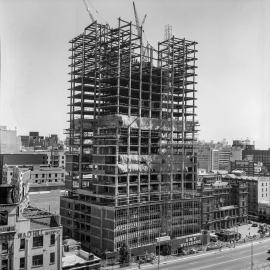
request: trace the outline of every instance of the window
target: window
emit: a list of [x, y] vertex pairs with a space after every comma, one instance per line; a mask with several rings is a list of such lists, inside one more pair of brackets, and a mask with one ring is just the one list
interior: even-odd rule
[[51, 173], [49, 173], [49, 177], [51, 177]]
[[62, 172], [61, 176], [64, 177], [64, 174]]
[[33, 237], [33, 247], [42, 247], [43, 245], [43, 236], [36, 236], [38, 237]]
[[32, 266], [42, 266], [43, 264], [43, 255], [36, 255], [32, 257]]
[[25, 239], [23, 238], [24, 239], [20, 239], [20, 249], [25, 249]]
[[55, 177], [57, 177], [57, 173], [55, 173]]
[[50, 245], [54, 245], [55, 243], [55, 234], [51, 234], [50, 241]]
[[38, 178], [38, 174], [35, 174], [35, 178]]
[[2, 270], [8, 270], [8, 261], [9, 260], [6, 259], [2, 260]]
[[2, 252], [7, 252], [8, 248], [8, 242], [4, 242], [3, 244], [2, 242]]
[[24, 258], [20, 258], [20, 269], [24, 269], [25, 267], [25, 258], [23, 257]]
[[55, 262], [55, 253], [50, 253], [50, 264], [54, 264]]
[[0, 226], [8, 225], [8, 212], [6, 211], [0, 211]]
[[46, 177], [45, 176], [45, 174], [42, 174], [42, 178]]

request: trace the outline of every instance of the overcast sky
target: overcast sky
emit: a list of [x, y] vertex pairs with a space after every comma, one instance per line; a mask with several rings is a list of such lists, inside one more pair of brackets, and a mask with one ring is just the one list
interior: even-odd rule
[[[164, 26], [168, 24], [172, 25], [173, 34], [178, 37], [198, 41], [198, 49], [197, 110], [200, 129], [199, 139], [212, 140], [249, 138], [256, 141], [257, 148], [270, 148], [270, 4], [268, 0], [136, 0], [137, 10], [141, 19], [146, 12], [145, 33], [150, 43], [155, 46], [164, 36]], [[0, 0], [1, 67], [0, 114], [0, 124], [17, 129], [19, 134], [26, 134], [30, 131], [39, 131], [43, 135], [54, 133], [63, 134], [63, 130], [69, 126], [67, 122], [69, 77], [69, 46], [68, 41], [82, 32], [84, 27], [91, 22], [81, 0]], [[115, 27], [118, 17], [134, 21], [131, 0], [88, 0], [89, 6], [100, 24], [106, 21]]]

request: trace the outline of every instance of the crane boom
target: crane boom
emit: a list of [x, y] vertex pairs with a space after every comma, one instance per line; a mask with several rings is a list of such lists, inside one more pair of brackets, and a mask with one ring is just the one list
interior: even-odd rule
[[141, 32], [139, 20], [136, 8], [134, 1], [133, 2], [133, 6], [135, 19], [137, 31], [139, 36], [141, 36]]
[[141, 25], [143, 26], [145, 22], [147, 15], [148, 14], [145, 14], [143, 20], [142, 19], [142, 24]]
[[83, 2], [87, 11], [92, 22], [92, 24], [95, 20], [94, 17], [91, 12], [87, 4], [86, 0], [83, 0]]

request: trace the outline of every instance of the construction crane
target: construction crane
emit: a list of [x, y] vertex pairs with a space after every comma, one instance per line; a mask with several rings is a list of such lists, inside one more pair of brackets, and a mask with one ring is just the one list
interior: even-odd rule
[[[144, 25], [147, 15], [148, 14], [145, 14], [141, 23], [140, 22], [138, 14], [136, 8], [134, 0], [133, 2], [133, 6], [135, 21], [136, 25], [137, 33], [140, 38], [142, 38], [142, 34], [143, 34], [142, 29], [143, 25]], [[147, 40], [146, 42], [146, 46], [144, 46], [144, 40], [142, 39], [142, 44], [144, 47], [143, 52], [142, 50], [142, 55], [145, 61], [147, 61], [148, 58], [149, 60], [150, 54], [150, 49], [151, 47]]]
[[87, 0], [83, 0], [84, 6], [85, 4], [86, 11], [87, 11], [90, 18], [93, 24], [94, 21], [95, 23], [95, 19], [90, 10], [86, 1]]
[[143, 19], [140, 25], [140, 22], [136, 8], [134, 1], [133, 2], [134, 15], [135, 19], [136, 25], [138, 36], [140, 36], [141, 38], [142, 34], [142, 28], [140, 28], [144, 25], [146, 18], [147, 14], [145, 14]]

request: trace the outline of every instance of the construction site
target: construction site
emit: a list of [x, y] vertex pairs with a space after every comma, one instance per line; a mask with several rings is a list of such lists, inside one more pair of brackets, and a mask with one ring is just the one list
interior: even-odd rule
[[66, 179], [67, 196], [61, 198], [61, 215], [64, 235], [74, 238], [82, 243], [82, 247], [98, 254], [109, 252], [117, 252], [124, 243], [133, 255], [142, 254], [147, 251], [156, 253], [166, 249], [177, 250], [178, 246], [177, 239], [183, 236], [195, 234], [201, 231], [200, 199], [196, 192], [197, 173], [195, 147], [197, 122], [196, 117], [196, 42], [169, 35], [154, 48], [142, 39], [143, 27], [118, 18], [118, 27], [113, 28], [108, 25], [95, 22], [86, 27], [82, 33], [70, 41], [70, 75], [69, 118], [69, 152], [66, 158], [66, 168], [68, 172]]

